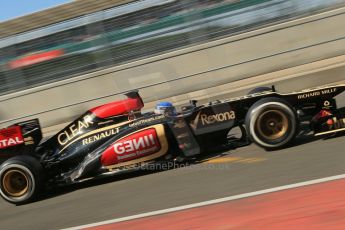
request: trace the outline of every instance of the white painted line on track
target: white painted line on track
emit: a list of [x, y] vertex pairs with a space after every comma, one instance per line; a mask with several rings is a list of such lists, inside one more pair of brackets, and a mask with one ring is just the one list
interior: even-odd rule
[[63, 229], [66, 230], [76, 230], [94, 227], [110, 224], [126, 221], [147, 217], [169, 213], [194, 208], [225, 202], [240, 199], [261, 195], [274, 192], [306, 186], [321, 183], [342, 179], [345, 179], [345, 174], [338, 175], [324, 178], [322, 178], [308, 181], [287, 185], [253, 192], [242, 194], [212, 200], [181, 206], [155, 211], [134, 215], [105, 221], [74, 227]]

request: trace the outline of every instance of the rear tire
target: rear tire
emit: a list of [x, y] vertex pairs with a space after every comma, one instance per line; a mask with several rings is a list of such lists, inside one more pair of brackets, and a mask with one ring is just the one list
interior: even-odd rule
[[295, 111], [289, 103], [284, 100], [279, 98], [269, 97], [260, 100], [253, 104], [249, 110], [246, 116], [245, 122], [248, 133], [251, 140], [258, 145], [266, 149], [271, 150], [279, 148], [284, 146], [290, 143], [296, 136], [298, 129], [298, 122], [297, 115]]
[[42, 167], [38, 160], [30, 156], [24, 155], [20, 155], [9, 159], [3, 163], [0, 167], [0, 195], [7, 201], [14, 204], [20, 204], [27, 203], [33, 200], [37, 195], [41, 187], [42, 183]]

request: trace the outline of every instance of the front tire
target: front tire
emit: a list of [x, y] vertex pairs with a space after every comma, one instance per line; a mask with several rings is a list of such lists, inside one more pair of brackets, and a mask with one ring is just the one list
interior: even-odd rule
[[295, 137], [297, 133], [298, 127], [298, 122], [297, 115], [295, 111], [289, 103], [282, 99], [270, 97], [271, 98], [265, 98], [260, 100], [251, 106], [246, 116], [245, 124], [250, 137], [253, 142], [262, 147], [269, 150], [280, 148], [290, 143]]
[[40, 163], [34, 158], [30, 156], [20, 155], [9, 159], [2, 164], [0, 168], [0, 195], [7, 201], [14, 204], [21, 204], [29, 202], [33, 200], [37, 195], [41, 187], [42, 181], [41, 176], [42, 171], [42, 167]]

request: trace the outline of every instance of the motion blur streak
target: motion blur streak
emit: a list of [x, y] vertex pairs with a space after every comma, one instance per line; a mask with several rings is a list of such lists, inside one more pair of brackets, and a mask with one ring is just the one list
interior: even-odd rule
[[274, 230], [278, 229], [283, 230], [306, 230], [345, 229], [345, 200], [343, 199], [345, 194], [345, 180], [338, 180], [340, 181], [331, 182], [267, 195], [210, 206], [148, 218], [96, 227], [89, 229], [99, 230], [122, 229], [165, 229], [169, 230], [178, 229], [195, 229], [251, 229]]
[[285, 186], [239, 195], [194, 204], [163, 210], [126, 217], [67, 229], [65, 230], [86, 229], [102, 230], [119, 229], [185, 229], [186, 227], [194, 229], [279, 229], [285, 230], [292, 229], [326, 229], [334, 229], [334, 226], [342, 230], [345, 226], [345, 201], [343, 198], [345, 194], [345, 174]]
[[[71, 15], [70, 19], [47, 26], [42, 18], [48, 18], [38, 16], [27, 25], [34, 29], [28, 31], [12, 29], [13, 25], [20, 27], [25, 19], [12, 20], [7, 23], [0, 23], [0, 27], [5, 31], [0, 34], [0, 78], [5, 79], [0, 86], [0, 95], [70, 78], [88, 72], [98, 70], [167, 52], [225, 37], [268, 25], [309, 15], [337, 7], [345, 2], [344, 0], [330, 0], [326, 1], [316, 0], [301, 1], [289, 0], [218, 0], [214, 1], [206, 0], [187, 1], [173, 0], [158, 1], [154, 0], [142, 0], [128, 3], [85, 15]], [[44, 54], [58, 49], [64, 55], [41, 59], [39, 54]], [[80, 6], [87, 8], [88, 4]], [[67, 10], [62, 8], [61, 13]]]
[[[40, 118], [41, 124], [45, 127], [69, 121], [86, 109], [92, 107], [112, 101], [123, 92], [136, 88], [140, 90], [145, 102], [148, 102], [179, 95], [183, 95], [185, 102], [196, 96], [208, 97], [215, 89], [217, 93], [217, 99], [224, 94], [229, 93], [229, 89], [240, 80], [249, 79], [262, 74], [284, 69], [291, 77], [299, 74], [299, 81], [304, 80], [303, 85], [298, 82], [298, 89], [313, 87], [339, 80], [340, 74], [332, 70], [327, 73], [327, 82], [318, 80], [306, 81], [305, 74], [313, 75], [314, 79], [323, 73], [298, 72], [298, 68], [289, 69], [297, 65], [310, 63], [313, 69], [320, 70], [313, 62], [319, 60], [340, 55], [345, 52], [345, 36], [343, 24], [345, 17], [345, 7], [342, 8], [260, 29], [250, 32], [187, 48], [177, 51], [95, 72], [69, 79], [14, 93], [0, 96], [1, 105], [0, 112], [0, 125], [9, 125], [17, 122], [23, 118]], [[276, 71], [272, 79], [275, 83], [283, 78]], [[277, 85], [277, 89], [287, 91], [291, 89]], [[216, 87], [232, 82], [222, 89]], [[329, 59], [321, 64], [329, 63]], [[342, 36], [343, 39], [333, 40]], [[176, 102], [175, 98], [168, 99]], [[243, 92], [245, 95], [249, 90]]]

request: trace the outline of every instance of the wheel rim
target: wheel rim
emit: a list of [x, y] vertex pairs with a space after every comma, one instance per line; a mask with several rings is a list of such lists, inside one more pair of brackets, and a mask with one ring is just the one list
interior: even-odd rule
[[258, 118], [256, 123], [256, 127], [258, 131], [261, 136], [268, 140], [274, 140], [278, 139], [282, 137], [286, 134], [287, 131], [289, 126], [289, 122], [287, 116], [282, 112], [278, 110], [268, 110], [261, 114]]
[[4, 176], [2, 181], [4, 190], [8, 195], [14, 197], [18, 197], [22, 196], [28, 192], [29, 188], [29, 180], [27, 176], [23, 171], [16, 169], [11, 169], [6, 172]]

